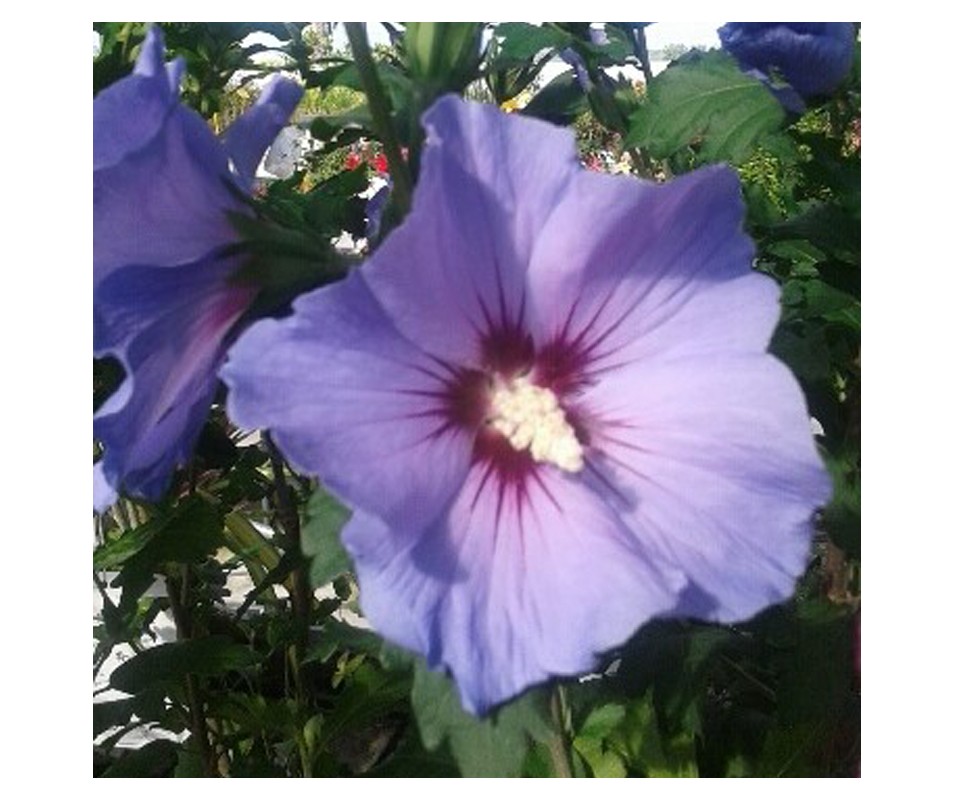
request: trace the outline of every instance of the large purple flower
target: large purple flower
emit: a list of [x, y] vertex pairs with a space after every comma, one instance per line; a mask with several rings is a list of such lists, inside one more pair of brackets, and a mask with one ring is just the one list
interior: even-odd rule
[[790, 110], [800, 114], [805, 108], [803, 99], [832, 94], [848, 73], [852, 65], [856, 33], [854, 24], [849, 22], [789, 22], [785, 23], [745, 22], [730, 22], [719, 28], [718, 33], [724, 48], [735, 57], [743, 68], [754, 72], [767, 81], [770, 74], [776, 71], [790, 84], [791, 90], [771, 86], [778, 99]]
[[651, 617], [681, 614], [721, 621], [744, 619], [789, 595], [807, 560], [814, 510], [828, 498], [829, 482], [815, 450], [802, 394], [789, 371], [765, 351], [778, 315], [778, 289], [770, 279], [752, 272], [753, 243], [740, 231], [743, 210], [737, 178], [729, 168], [709, 168], [661, 185], [588, 173], [579, 167], [571, 133], [535, 120], [505, 115], [492, 108], [445, 97], [424, 116], [428, 137], [411, 214], [368, 261], [343, 282], [298, 298], [291, 317], [254, 324], [233, 347], [223, 371], [232, 419], [242, 426], [268, 428], [292, 464], [322, 481], [355, 510], [342, 538], [356, 565], [364, 611], [381, 634], [452, 670], [467, 708], [480, 713], [545, 678], [593, 669], [599, 653], [620, 644]]
[[94, 435], [104, 445], [104, 456], [94, 469], [94, 507], [101, 509], [110, 504], [118, 491], [156, 500], [167, 487], [174, 468], [188, 458], [206, 416], [230, 334], [257, 294], [255, 289], [234, 280], [242, 261], [233, 251], [238, 238], [228, 214], [248, 212], [241, 195], [249, 190], [260, 158], [297, 103], [302, 90], [290, 81], [274, 80], [264, 90], [258, 102], [226, 132], [223, 146], [197, 114], [180, 104], [176, 96], [184, 65], [180, 58], [166, 66], [160, 29], [150, 28], [133, 74], [102, 91], [94, 100], [94, 355], [117, 357], [126, 371], [125, 381], [94, 416]]

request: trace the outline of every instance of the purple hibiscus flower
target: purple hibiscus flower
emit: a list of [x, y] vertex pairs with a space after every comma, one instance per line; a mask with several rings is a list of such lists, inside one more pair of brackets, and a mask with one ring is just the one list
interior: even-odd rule
[[804, 99], [831, 94], [848, 73], [852, 65], [856, 33], [854, 24], [849, 22], [827, 22], [747, 23], [729, 22], [717, 30], [724, 48], [736, 58], [740, 65], [768, 83], [770, 74], [776, 70], [791, 88], [769, 85], [779, 100], [788, 110], [798, 113], [805, 111]]
[[466, 709], [479, 713], [550, 677], [593, 669], [601, 652], [620, 644], [652, 617], [682, 615], [722, 621], [743, 619], [790, 594], [809, 553], [813, 511], [828, 498], [829, 482], [814, 445], [803, 396], [789, 371], [765, 351], [779, 313], [777, 285], [751, 270], [754, 246], [741, 230], [743, 210], [737, 177], [726, 167], [704, 169], [664, 185], [594, 174], [579, 167], [571, 132], [448, 96], [423, 116], [428, 136], [411, 213], [366, 263], [343, 282], [299, 297], [289, 318], [257, 322], [233, 346], [223, 372], [231, 417], [241, 426], [267, 428], [294, 466], [319, 478], [355, 511], [341, 536], [356, 565], [362, 608], [378, 632], [454, 673]]
[[233, 124], [220, 143], [203, 120], [176, 99], [185, 63], [180, 58], [166, 66], [161, 31], [149, 29], [133, 74], [102, 91], [94, 101], [94, 355], [117, 357], [126, 372], [124, 382], [94, 415], [94, 435], [104, 445], [104, 456], [94, 467], [94, 507], [100, 510], [112, 503], [118, 491], [157, 500], [168, 486], [174, 468], [188, 458], [207, 414], [230, 335], [258, 292], [233, 278], [243, 263], [234, 246], [239, 240], [228, 215], [248, 212], [241, 195], [250, 190], [259, 160], [298, 102], [302, 89], [287, 80], [276, 79], [265, 88], [255, 106]]

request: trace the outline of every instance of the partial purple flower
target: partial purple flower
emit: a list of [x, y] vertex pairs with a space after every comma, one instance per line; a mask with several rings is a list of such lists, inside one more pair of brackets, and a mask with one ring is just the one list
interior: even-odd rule
[[[843, 22], [735, 23], [729, 22], [717, 30], [724, 48], [736, 58], [744, 70], [749, 70], [768, 83], [784, 106], [797, 114], [805, 110], [804, 99], [832, 94], [850, 70], [853, 61], [856, 32], [854, 23]], [[775, 87], [768, 80], [773, 72], [778, 72], [791, 88]]]
[[289, 318], [257, 322], [234, 345], [221, 375], [230, 388], [228, 411], [239, 426], [267, 428], [293, 465], [320, 480], [355, 511], [342, 538], [356, 565], [363, 610], [380, 633], [454, 673], [466, 709], [480, 713], [546, 678], [594, 669], [601, 653], [622, 643], [653, 617], [683, 615], [718, 621], [741, 620], [789, 596], [808, 559], [813, 511], [828, 498], [829, 482], [814, 445], [804, 399], [791, 373], [765, 351], [779, 313], [777, 285], [751, 269], [753, 245], [741, 229], [743, 211], [738, 180], [728, 167], [704, 169], [662, 185], [581, 170], [570, 131], [448, 96], [423, 116], [428, 137], [411, 213], [366, 263], [343, 282], [299, 297]]
[[248, 212], [241, 195], [249, 190], [261, 156], [297, 104], [302, 89], [280, 78], [267, 85], [256, 105], [232, 125], [221, 144], [198, 114], [180, 104], [177, 96], [184, 65], [180, 58], [166, 66], [161, 31], [154, 27], [149, 30], [133, 74], [102, 91], [94, 101], [94, 355], [117, 357], [126, 372], [124, 382], [94, 415], [94, 435], [104, 446], [104, 455], [94, 468], [94, 507], [101, 510], [113, 501], [118, 491], [155, 500], [167, 489], [174, 468], [189, 457], [215, 391], [218, 369], [235, 326], [254, 300], [256, 289], [235, 280], [243, 260], [234, 252], [238, 237], [228, 215]]

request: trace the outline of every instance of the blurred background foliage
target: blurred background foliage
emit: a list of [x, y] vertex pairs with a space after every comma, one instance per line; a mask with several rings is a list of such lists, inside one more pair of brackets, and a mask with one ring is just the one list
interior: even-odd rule
[[[782, 284], [782, 317], [770, 347], [801, 381], [835, 487], [834, 500], [819, 516], [811, 564], [794, 598], [741, 625], [719, 626], [680, 621], [651, 623], [606, 659], [600, 673], [532, 690], [481, 721], [462, 712], [451, 683], [361, 627], [354, 578], [337, 536], [349, 513], [312, 481], [292, 472], [266, 438], [232, 429], [219, 405], [214, 406], [192, 463], [180, 472], [164, 503], [151, 505], [123, 500], [96, 520], [94, 576], [102, 610], [94, 622], [94, 680], [108, 662], [113, 668], [94, 698], [94, 774], [102, 776], [551, 776], [854, 776], [860, 760], [860, 43], [852, 72], [833, 97], [813, 102], [802, 117], [788, 116], [764, 84], [743, 73], [725, 52], [670, 48], [668, 68], [653, 76], [647, 46], [653, 30], [644, 23], [608, 23], [597, 37], [588, 23], [388, 24], [389, 42], [370, 48], [362, 64], [360, 27], [336, 50], [331, 23], [162, 23], [169, 54], [187, 61], [183, 98], [219, 132], [256, 98], [261, 79], [278, 70], [297, 78], [307, 89], [293, 121], [309, 142], [287, 174], [261, 181], [256, 200], [261, 214], [334, 246], [347, 231], [354, 255], [373, 249], [377, 238], [366, 239], [368, 182], [377, 177], [393, 186], [382, 220], [382, 235], [405, 214], [424, 139], [418, 117], [436, 97], [448, 92], [573, 127], [586, 168], [659, 180], [712, 162], [729, 161], [741, 174], [748, 210], [747, 228], [759, 247], [756, 267]], [[146, 31], [145, 23], [96, 23], [101, 42], [93, 63], [94, 94], [130, 72]], [[103, 401], [122, 376], [115, 362], [95, 362], [94, 406]], [[138, 749], [116, 746], [133, 731], [164, 731]]]

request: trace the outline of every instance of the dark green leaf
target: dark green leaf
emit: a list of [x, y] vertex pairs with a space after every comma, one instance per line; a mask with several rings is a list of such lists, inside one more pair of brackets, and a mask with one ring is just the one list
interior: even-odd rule
[[165, 714], [164, 692], [160, 691], [144, 692], [136, 696], [113, 701], [93, 703], [93, 732], [95, 737], [114, 727], [127, 725], [134, 714], [141, 723], [157, 721]]
[[164, 563], [195, 563], [224, 545], [222, 516], [216, 508], [201, 498], [193, 496], [180, 503], [168, 517], [161, 517], [148, 523], [149, 530], [148, 541], [125, 560], [123, 568], [113, 583], [124, 588], [122, 602], [124, 606], [148, 588]]
[[812, 204], [807, 206], [799, 216], [772, 226], [766, 233], [771, 240], [792, 239], [803, 239], [811, 243], [824, 252], [834, 255], [850, 263], [857, 263], [860, 250], [860, 221], [833, 204]]
[[861, 520], [860, 469], [855, 459], [843, 457], [838, 459], [833, 458], [828, 460], [828, 467], [833, 480], [834, 496], [824, 512], [824, 527], [838, 547], [845, 551], [846, 555], [853, 558], [859, 558], [861, 549]]
[[587, 108], [586, 94], [570, 72], [569, 72], [560, 74], [539, 91], [524, 108], [521, 113], [549, 121], [559, 125], [567, 125]]
[[345, 651], [378, 655], [381, 650], [383, 642], [379, 636], [371, 631], [354, 627], [330, 617], [325, 621], [317, 632], [313, 634], [313, 643], [302, 663], [306, 663], [312, 660], [325, 661], [334, 653], [338, 651]]
[[664, 71], [649, 85], [647, 102], [632, 115], [626, 143], [645, 148], [656, 158], [665, 158], [690, 145], [698, 145], [698, 160], [707, 163], [726, 161], [741, 164], [761, 140], [780, 129], [786, 118], [782, 107], [761, 82], [743, 73], [732, 58], [722, 52], [709, 52], [684, 58]]
[[428, 751], [423, 748], [416, 735], [408, 734], [392, 755], [383, 760], [381, 764], [368, 773], [365, 777], [397, 778], [460, 777], [460, 773], [452, 755], [445, 746], [433, 751]]
[[807, 324], [801, 329], [781, 327], [774, 334], [770, 348], [771, 352], [775, 354], [793, 370], [800, 379], [809, 382], [824, 380], [828, 377], [831, 363], [831, 356], [828, 344], [824, 334], [824, 323], [820, 322], [816, 324]]
[[387, 673], [369, 663], [361, 663], [350, 675], [344, 690], [336, 699], [335, 706], [325, 717], [320, 733], [321, 740], [326, 743], [332, 742], [345, 733], [352, 732], [379, 721], [406, 704], [409, 682], [406, 678], [395, 678], [394, 673]]
[[204, 676], [220, 675], [231, 671], [247, 669], [259, 663], [259, 656], [249, 647], [237, 644], [224, 636], [212, 636], [204, 638], [157, 645], [147, 649], [117, 667], [110, 677], [110, 686], [133, 695], [158, 684], [181, 682], [188, 673]]
[[163, 777], [169, 775], [176, 765], [178, 759], [176, 745], [172, 742], [164, 739], [160, 739], [148, 743], [141, 748], [130, 751], [122, 756], [117, 762], [106, 770], [100, 777], [119, 778], [148, 777]]

